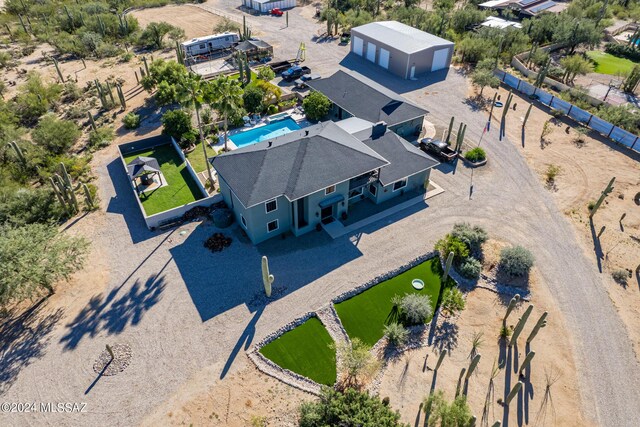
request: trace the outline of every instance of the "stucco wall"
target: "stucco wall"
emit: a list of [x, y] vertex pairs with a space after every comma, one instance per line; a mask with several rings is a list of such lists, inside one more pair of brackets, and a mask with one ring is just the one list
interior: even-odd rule
[[382, 203], [393, 198], [402, 194], [402, 190], [405, 192], [415, 190], [420, 188], [424, 188], [424, 184], [429, 175], [430, 169], [411, 176], [407, 180], [407, 185], [402, 189], [395, 191], [393, 191], [393, 183], [383, 187], [378, 188], [378, 193], [376, 199], [376, 203]]
[[319, 203], [324, 200], [333, 197], [338, 194], [344, 195], [344, 204], [341, 202], [337, 204], [336, 210], [334, 213], [335, 218], [339, 219], [342, 213], [347, 210], [347, 202], [349, 186], [348, 181], [336, 185], [336, 191], [326, 196], [324, 189], [310, 195], [305, 200], [305, 207], [307, 214], [308, 225], [295, 231], [295, 235], [300, 235], [315, 229], [316, 225], [320, 222], [320, 210]]
[[[389, 126], [389, 130], [410, 141], [416, 139], [423, 125], [424, 121], [424, 116], [421, 116], [412, 120], [398, 124], [393, 126]], [[416, 129], [419, 131], [416, 133]]]

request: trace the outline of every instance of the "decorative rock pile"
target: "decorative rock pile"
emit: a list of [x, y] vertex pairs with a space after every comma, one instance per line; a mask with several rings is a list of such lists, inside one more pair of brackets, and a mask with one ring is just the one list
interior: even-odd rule
[[113, 354], [113, 359], [107, 349], [103, 350], [94, 363], [93, 368], [95, 373], [105, 376], [113, 376], [125, 370], [130, 363], [132, 356], [132, 352], [130, 346], [125, 344], [116, 344], [111, 347]]
[[225, 248], [231, 245], [232, 239], [228, 237], [221, 233], [215, 233], [205, 241], [204, 246], [213, 252], [220, 252]]

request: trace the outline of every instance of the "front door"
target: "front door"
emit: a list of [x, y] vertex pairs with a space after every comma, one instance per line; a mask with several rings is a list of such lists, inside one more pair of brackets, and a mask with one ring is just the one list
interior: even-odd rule
[[321, 209], [321, 219], [322, 223], [326, 224], [333, 221], [333, 205]]

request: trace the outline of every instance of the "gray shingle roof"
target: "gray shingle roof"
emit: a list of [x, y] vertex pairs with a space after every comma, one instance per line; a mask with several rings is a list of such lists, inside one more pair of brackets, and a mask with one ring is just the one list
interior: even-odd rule
[[214, 157], [212, 163], [218, 174], [228, 184], [245, 207], [250, 207], [283, 195], [292, 201], [325, 188], [387, 165], [387, 161], [375, 151], [336, 125], [332, 122], [326, 122], [295, 131], [269, 141], [260, 142]]
[[380, 21], [369, 23], [358, 27], [352, 28], [352, 33], [359, 33], [401, 51], [409, 54], [423, 50], [432, 47], [452, 47], [454, 43], [450, 41], [401, 23], [396, 21]]
[[356, 117], [375, 123], [382, 120], [391, 126], [425, 115], [427, 111], [411, 103], [399, 95], [361, 76], [355, 76], [340, 70], [329, 77], [310, 81], [306, 84], [313, 89], [322, 93], [333, 102]]
[[380, 169], [379, 181], [385, 186], [402, 179], [438, 165], [437, 161], [393, 132], [387, 131], [384, 135], [375, 139], [368, 138], [362, 142], [368, 146], [385, 158], [390, 164]]

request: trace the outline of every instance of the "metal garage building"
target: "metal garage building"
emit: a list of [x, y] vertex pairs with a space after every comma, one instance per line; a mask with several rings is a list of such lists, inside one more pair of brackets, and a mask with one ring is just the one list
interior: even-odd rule
[[371, 23], [351, 29], [351, 52], [355, 53], [405, 79], [412, 79], [422, 74], [449, 68], [455, 43], [395, 21], [382, 21]]
[[242, 4], [246, 7], [250, 8], [262, 13], [266, 13], [270, 12], [273, 8], [278, 8], [282, 10], [292, 8], [296, 6], [297, 0], [242, 0]]

